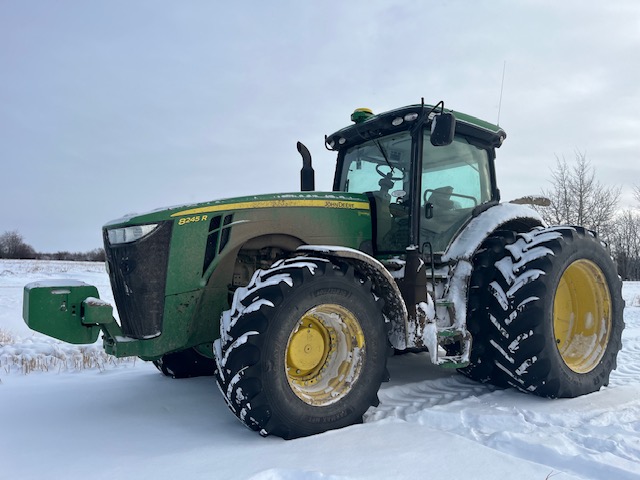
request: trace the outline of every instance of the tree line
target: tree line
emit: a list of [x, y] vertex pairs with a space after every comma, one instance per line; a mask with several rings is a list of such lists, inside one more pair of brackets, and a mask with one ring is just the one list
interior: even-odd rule
[[103, 248], [98, 248], [85, 252], [80, 252], [60, 251], [52, 253], [44, 253], [38, 252], [30, 245], [25, 242], [24, 238], [17, 230], [4, 232], [0, 237], [0, 258], [9, 259], [29, 259], [52, 260], [92, 261], [105, 261], [105, 253]]
[[559, 224], [580, 225], [596, 232], [601, 240], [607, 243], [622, 280], [640, 280], [640, 186], [635, 187], [634, 194], [637, 204], [636, 208], [619, 209], [621, 190], [620, 186], [607, 186], [597, 180], [595, 170], [582, 152], [576, 152], [574, 161], [571, 165], [563, 158], [557, 158], [556, 166], [552, 171], [551, 188], [542, 191], [543, 196], [550, 200], [550, 205], [534, 207], [548, 224]]

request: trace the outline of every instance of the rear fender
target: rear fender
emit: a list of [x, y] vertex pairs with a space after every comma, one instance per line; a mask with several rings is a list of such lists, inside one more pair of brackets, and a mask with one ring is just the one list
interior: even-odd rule
[[536, 226], [545, 226], [544, 219], [534, 210], [528, 206], [509, 203], [502, 203], [494, 206], [483, 211], [468, 222], [451, 243], [442, 257], [442, 262], [450, 262], [458, 260], [470, 260], [487, 237], [499, 228], [508, 228], [518, 231], [527, 231]]
[[449, 278], [442, 303], [451, 306], [450, 313], [453, 317], [451, 323], [454, 328], [459, 331], [465, 331], [466, 327], [469, 281], [474, 270], [473, 257], [485, 240], [496, 230], [503, 229], [521, 232], [527, 231], [534, 227], [544, 225], [544, 219], [532, 208], [516, 204], [506, 203], [493, 206], [483, 211], [472, 219], [458, 234], [442, 257], [442, 261], [449, 264]]

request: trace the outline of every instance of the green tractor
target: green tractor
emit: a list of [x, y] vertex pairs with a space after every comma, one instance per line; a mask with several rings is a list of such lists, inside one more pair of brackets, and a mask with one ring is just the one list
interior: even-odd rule
[[33, 329], [71, 343], [92, 343], [102, 332], [105, 351], [118, 357], [135, 356], [154, 363], [164, 374], [175, 378], [214, 374], [225, 401], [241, 422], [261, 434], [297, 438], [361, 422], [366, 409], [378, 404], [377, 391], [388, 376], [386, 361], [393, 352], [425, 351], [432, 364], [455, 368], [472, 379], [547, 397], [573, 397], [593, 392], [607, 384], [620, 347], [623, 325], [621, 283], [608, 251], [595, 233], [579, 226], [546, 226], [536, 211], [518, 201], [501, 204], [494, 164], [495, 152], [507, 136], [501, 128], [468, 115], [421, 103], [375, 115], [368, 109], [357, 109], [351, 117], [353, 124], [325, 138], [327, 148], [338, 153], [333, 192], [316, 192], [309, 151], [298, 143], [303, 160], [300, 192], [235, 198], [156, 211], [112, 221], [103, 227], [108, 270], [120, 320], [114, 319], [111, 305], [99, 299], [96, 288], [81, 282], [60, 281], [31, 283], [25, 287], [24, 320]]

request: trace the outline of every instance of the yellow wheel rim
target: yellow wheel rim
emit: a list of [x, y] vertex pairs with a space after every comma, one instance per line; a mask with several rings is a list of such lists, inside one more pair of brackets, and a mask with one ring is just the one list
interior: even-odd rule
[[558, 350], [565, 364], [576, 373], [588, 373], [598, 365], [604, 354], [612, 327], [611, 296], [603, 273], [597, 265], [589, 260], [581, 259], [570, 264], [563, 274], [557, 287], [554, 298], [554, 332]]
[[288, 382], [293, 392], [305, 403], [315, 406], [325, 406], [336, 402], [347, 395], [358, 378], [363, 364], [365, 343], [363, 331], [357, 318], [352, 312], [341, 306], [333, 304], [322, 304], [311, 309], [304, 314], [290, 335], [286, 348], [286, 373]]

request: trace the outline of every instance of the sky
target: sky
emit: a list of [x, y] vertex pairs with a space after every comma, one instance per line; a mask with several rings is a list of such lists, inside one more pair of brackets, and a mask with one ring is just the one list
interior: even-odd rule
[[409, 104], [445, 102], [445, 106], [497, 123], [507, 131], [507, 140], [497, 153], [497, 176], [504, 201], [546, 189], [558, 157], [573, 161], [577, 152], [585, 153], [602, 184], [622, 187], [622, 207], [635, 206], [633, 187], [640, 184], [640, 5], [636, 0], [583, 1], [523, 0], [429, 1], [369, 0], [303, 2], [292, 0], [219, 2], [209, 1], [168, 1], [0, 0], [0, 233], [17, 229], [38, 252], [85, 251], [101, 246], [101, 226], [109, 220], [162, 207], [242, 195], [299, 190], [301, 161], [295, 143], [302, 140], [313, 154], [317, 190], [331, 190], [335, 155], [324, 148], [324, 136], [350, 124], [350, 112], [361, 106], [380, 112]]

